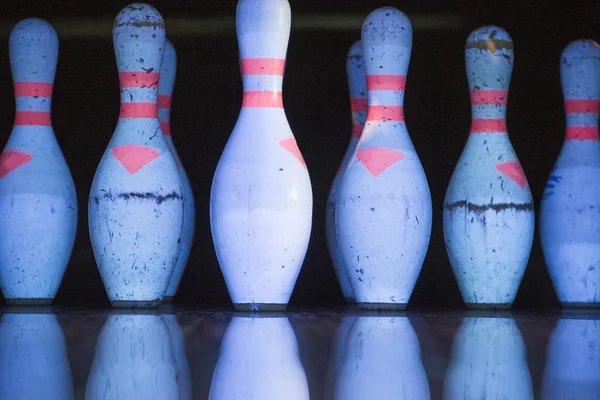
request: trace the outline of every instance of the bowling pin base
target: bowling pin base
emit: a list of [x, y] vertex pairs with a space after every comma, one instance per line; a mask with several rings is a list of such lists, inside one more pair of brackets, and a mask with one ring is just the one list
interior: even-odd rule
[[468, 309], [479, 310], [507, 310], [511, 308], [512, 307], [512, 303], [465, 303], [465, 304]]
[[584, 309], [595, 309], [600, 308], [600, 302], [572, 302], [570, 303], [566, 302], [562, 302], [561, 305], [563, 308]]
[[233, 305], [237, 311], [250, 312], [278, 312], [285, 311], [287, 307], [287, 304], [271, 304], [267, 303], [263, 304], [253, 303], [239, 303]]
[[173, 302], [174, 298], [174, 296], [165, 296], [163, 300], [163, 303], [169, 303]]
[[398, 311], [405, 310], [407, 306], [407, 303], [360, 303], [359, 301], [358, 305], [360, 308], [368, 310], [379, 310], [394, 311]]
[[34, 306], [41, 305], [51, 305], [54, 299], [48, 298], [6, 298], [6, 303], [9, 305]]
[[113, 308], [125, 309], [136, 308], [148, 309], [151, 308], [156, 308], [162, 303], [160, 299], [149, 301], [111, 301]]

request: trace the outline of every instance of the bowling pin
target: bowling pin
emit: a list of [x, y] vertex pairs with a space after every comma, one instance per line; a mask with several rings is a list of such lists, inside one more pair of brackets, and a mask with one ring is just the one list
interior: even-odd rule
[[74, 398], [74, 387], [67, 352], [67, 344], [61, 327], [54, 313], [34, 311], [23, 313], [14, 313], [10, 312], [3, 314], [0, 324], [0, 399], [23, 400], [39, 399], [70, 400]]
[[588, 319], [571, 317], [559, 320], [549, 340], [545, 366], [543, 372], [540, 398], [544, 400], [597, 400], [600, 396], [600, 321], [596, 319]]
[[177, 62], [177, 57], [175, 49], [170, 41], [166, 39], [164, 55], [161, 67], [159, 88], [158, 89], [158, 111], [161, 127], [170, 150], [174, 157], [180, 173], [182, 182], [184, 200], [183, 225], [183, 231], [181, 244], [181, 248], [175, 269], [171, 278], [166, 292], [164, 301], [171, 301], [175, 295], [179, 286], [182, 277], [189, 257], [193, 242], [195, 226], [195, 209], [194, 196], [190, 182], [176, 150], [171, 134], [170, 123], [171, 100], [175, 82]]
[[236, 309], [246, 311], [280, 311], [286, 308], [305, 257], [311, 232], [312, 220], [312, 188], [307, 168], [285, 115], [282, 99], [282, 80], [291, 22], [291, 12], [288, 0], [240, 0], [237, 5], [236, 22], [244, 89], [241, 112], [217, 166], [212, 186], [210, 205], [211, 228], [217, 257], [230, 295]]
[[108, 317], [98, 339], [93, 362], [89, 374], [86, 390], [86, 400], [107, 399], [121, 399], [144, 400], [148, 399], [179, 400], [183, 398], [181, 385], [186, 383], [180, 381], [169, 330], [161, 315], [146, 313], [124, 314], [114, 311]]
[[563, 51], [560, 66], [561, 80], [566, 112], [566, 135], [560, 154], [547, 182], [540, 208], [540, 236], [544, 257], [558, 298], [564, 307], [600, 307], [600, 144], [598, 130], [598, 123], [600, 108], [600, 45], [590, 40], [578, 40], [569, 44]]
[[465, 318], [456, 334], [452, 348], [452, 357], [444, 383], [444, 399], [504, 399], [525, 400], [534, 399], [532, 382], [527, 363], [527, 358], [525, 344], [518, 327], [514, 320], [510, 318]]
[[514, 60], [513, 42], [506, 31], [496, 26], [484, 26], [473, 31], [466, 40], [465, 53], [468, 82], [471, 95], [472, 115], [471, 130], [465, 147], [452, 176], [446, 193], [443, 212], [443, 226], [447, 252], [464, 301], [469, 308], [510, 308], [515, 298], [529, 259], [534, 231], [534, 209], [532, 197], [525, 175], [509, 139], [505, 120], [509, 86]]
[[107, 149], [100, 162], [91, 189], [89, 203], [89, 215], [90, 235], [96, 261], [108, 295], [113, 307], [156, 307], [162, 301], [175, 267], [180, 251], [183, 226], [183, 195], [180, 174], [160, 126], [157, 104], [157, 91], [165, 41], [165, 32], [163, 18], [153, 7], [142, 3], [134, 3], [124, 8], [115, 19], [113, 37], [121, 90], [121, 109], [118, 123]]
[[369, 309], [405, 309], [421, 269], [429, 243], [432, 219], [431, 198], [426, 176], [406, 128], [403, 111], [404, 91], [412, 44], [412, 30], [410, 22], [404, 13], [392, 7], [384, 7], [372, 11], [364, 22], [362, 30], [362, 45], [368, 95], [368, 108], [365, 126], [340, 180], [335, 214], [338, 242], [344, 259], [349, 280], [359, 306]]
[[431, 398], [427, 376], [421, 360], [421, 351], [418, 338], [408, 318], [383, 314], [379, 316], [363, 316], [357, 317], [346, 339], [346, 345], [345, 358], [340, 368], [335, 391], [334, 400], [404, 399], [419, 400], [427, 400]]
[[293, 328], [285, 314], [272, 314], [263, 316], [236, 314], [232, 319], [222, 340], [219, 359], [213, 374], [208, 400], [243, 400], [247, 399], [274, 400], [306, 400], [310, 398], [307, 378], [300, 358], [298, 345]]
[[50, 304], [56, 296], [72, 252], [77, 226], [77, 199], [73, 179], [54, 134], [51, 119], [51, 102], [58, 57], [58, 37], [51, 25], [42, 19], [32, 18], [19, 22], [11, 32], [9, 40], [9, 52], [16, 102], [16, 111], [13, 129], [6, 146], [0, 157], [0, 242], [0, 286], [8, 304], [34, 305]]
[[343, 258], [338, 243], [335, 228], [335, 207], [337, 199], [337, 193], [340, 177], [340, 173], [344, 168], [351, 156], [362, 131], [365, 122], [367, 106], [366, 90], [366, 81], [362, 56], [362, 49], [360, 41], [356, 41], [351, 47], [347, 59], [346, 68], [350, 94], [352, 117], [352, 132], [350, 142], [342, 160], [340, 167], [333, 181], [329, 194], [326, 213], [326, 237], [330, 256], [332, 260], [333, 266], [345, 300], [349, 303], [355, 303], [355, 297], [349, 282]]

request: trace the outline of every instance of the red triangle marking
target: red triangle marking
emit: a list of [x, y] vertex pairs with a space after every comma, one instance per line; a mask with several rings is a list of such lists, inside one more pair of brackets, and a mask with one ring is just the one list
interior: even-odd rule
[[515, 182], [516, 182], [523, 190], [527, 182], [526, 177], [522, 168], [518, 161], [508, 161], [510, 162], [500, 163], [496, 165], [496, 169], [503, 174]]
[[306, 164], [300, 151], [297, 145], [297, 143], [294, 137], [292, 137], [290, 138], [283, 139], [279, 141], [279, 145], [288, 151], [296, 157], [302, 164], [306, 169]]
[[148, 147], [136, 145], [126, 145], [113, 148], [111, 153], [127, 170], [132, 175], [133, 175], [146, 165], [161, 155], [159, 151]]
[[33, 158], [33, 155], [28, 153], [16, 150], [5, 150], [0, 156], [0, 178], [4, 178], [6, 176], [11, 172], [16, 169], [31, 162]]
[[388, 168], [404, 158], [404, 154], [399, 151], [389, 149], [373, 147], [365, 150], [358, 151], [356, 155], [357, 159], [365, 166], [374, 177], [377, 177]]

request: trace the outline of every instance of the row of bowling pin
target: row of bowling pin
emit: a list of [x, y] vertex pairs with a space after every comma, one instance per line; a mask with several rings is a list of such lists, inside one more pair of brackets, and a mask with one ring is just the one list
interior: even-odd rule
[[[244, 93], [240, 116], [218, 164], [212, 187], [210, 218], [216, 253], [234, 305], [240, 310], [281, 310], [286, 307], [305, 256], [311, 230], [312, 194], [308, 172], [284, 113], [281, 91], [291, 17], [288, 0], [239, 0], [236, 17]], [[89, 203], [90, 234], [96, 260], [111, 303], [117, 307], [158, 306], [172, 283], [174, 293], [187, 259], [193, 233], [193, 196], [186, 177], [162, 132], [167, 131], [168, 105], [174, 81], [174, 65], [162, 60], [170, 57], [162, 17], [153, 7], [139, 3], [125, 7], [114, 21], [113, 37], [121, 87], [121, 112], [119, 122], [94, 178]], [[365, 308], [403, 308], [407, 303], [424, 260], [431, 229], [431, 200], [425, 175], [403, 121], [404, 88], [412, 44], [411, 24], [402, 12], [388, 7], [375, 10], [365, 20], [361, 41], [368, 99], [353, 102], [356, 120], [367, 103], [365, 127], [355, 132], [361, 139], [350, 149], [335, 189], [334, 216], [328, 226], [336, 267], [346, 298], [354, 297]], [[472, 134], [454, 175], [447, 194], [444, 223], [448, 251], [467, 304], [475, 306], [507, 306], [512, 302], [527, 262], [533, 233], [533, 208], [529, 188], [507, 136], [504, 119], [513, 55], [509, 34], [493, 26], [476, 30], [467, 40], [467, 60], [473, 104]], [[42, 20], [25, 20], [11, 33], [11, 61], [17, 97], [15, 127], [1, 161], [0, 189], [4, 236], [11, 238], [0, 245], [2, 288], [8, 301], [15, 303], [49, 302], [54, 297], [72, 249], [76, 222], [76, 206], [72, 179], [56, 143], [50, 122], [50, 95], [56, 65], [57, 41], [55, 32]], [[575, 124], [597, 123], [597, 110], [574, 119]], [[576, 276], [588, 293], [597, 286], [586, 277]], [[589, 41], [579, 45], [594, 53], [598, 47]], [[594, 303], [587, 298], [564, 303]], [[588, 79], [598, 71], [592, 70], [579, 79]], [[56, 172], [46, 180], [47, 170]]]
[[[351, 47], [347, 63], [353, 126], [351, 140], [330, 190], [326, 213], [326, 233], [329, 251], [343, 295], [349, 303], [357, 302], [361, 307], [377, 309], [403, 309], [407, 304], [421, 269], [428, 246], [431, 228], [431, 200], [425, 175], [408, 134], [402, 113], [405, 80], [411, 49], [411, 27], [405, 15], [391, 7], [373, 11], [363, 25], [362, 40]], [[465, 57], [472, 108], [471, 132], [447, 189], [443, 212], [444, 237], [451, 265], [465, 303], [469, 308], [509, 308], [514, 301], [529, 259], [534, 235], [534, 205], [529, 185], [508, 136], [505, 119], [509, 85], [514, 61], [513, 43], [507, 32], [496, 26], [485, 26], [473, 31], [466, 40]], [[541, 205], [540, 232], [545, 259], [559, 299], [565, 307], [600, 306], [600, 145], [598, 133], [598, 117], [600, 110], [600, 45], [590, 40], [577, 40], [568, 45], [561, 56], [560, 69], [567, 119], [565, 143], [548, 182]]]
[[[431, 399], [430, 386], [422, 358], [419, 340], [408, 317], [388, 316], [345, 316], [338, 327], [324, 381], [324, 391], [309, 390], [308, 381], [294, 329], [285, 315], [258, 317], [236, 314], [232, 319], [224, 334], [209, 390], [209, 399], [304, 399], [315, 398], [348, 400], [378, 398]], [[113, 314], [109, 315], [97, 340], [94, 356], [85, 387], [85, 398], [172, 399], [193, 399], [194, 395], [184, 336], [175, 314]], [[493, 398], [532, 399], [534, 393], [525, 344], [517, 325], [512, 318], [467, 317], [463, 319], [453, 341], [451, 359], [443, 379], [443, 398]], [[44, 398], [50, 394], [57, 399], [81, 398], [83, 393], [75, 393], [64, 334], [54, 314], [18, 314], [6, 313], [0, 322], [0, 389], [1, 398], [20, 399]], [[595, 399], [600, 393], [600, 327], [598, 321], [572, 318], [559, 319], [549, 340], [540, 393], [542, 399]]]
[[[91, 193], [89, 210], [90, 232], [96, 259], [109, 297], [115, 306], [151, 305], [174, 296], [179, 285], [192, 245], [195, 224], [194, 199], [191, 186], [174, 147], [169, 128], [171, 94], [174, 86], [176, 67], [176, 53], [171, 43], [166, 40], [163, 21], [153, 8], [140, 4], [126, 7], [117, 17], [113, 34], [120, 81], [122, 102], [119, 123], [95, 176]], [[54, 135], [50, 115], [51, 98], [58, 57], [58, 37], [51, 25], [36, 17], [19, 22], [11, 32], [9, 42], [10, 61], [15, 90], [16, 108], [14, 127], [0, 161], [0, 284], [7, 302], [11, 304], [49, 304], [56, 295], [72, 252], [77, 227], [77, 201], [73, 179]]]

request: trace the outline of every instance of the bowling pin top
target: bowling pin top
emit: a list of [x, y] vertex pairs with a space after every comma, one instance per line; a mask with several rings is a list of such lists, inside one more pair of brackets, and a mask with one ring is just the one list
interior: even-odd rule
[[[36, 18], [31, 18], [21, 21], [12, 29], [9, 40], [9, 54], [13, 80], [15, 83], [16, 96], [25, 96], [25, 94], [19, 94], [19, 89], [27, 89], [25, 88], [19, 88], [19, 83], [53, 83], [56, 71], [58, 56], [58, 37], [52, 26], [46, 21]], [[37, 94], [39, 95], [43, 94], [44, 90]], [[49, 86], [50, 94], [51, 92], [52, 86]]]
[[[245, 59], [274, 59], [281, 60], [285, 59], [290, 34], [291, 22], [291, 9], [287, 0], [239, 0], [236, 12], [236, 26], [240, 55], [243, 64]], [[263, 74], [270, 74], [266, 70]]]
[[359, 138], [366, 118], [367, 104], [367, 94], [366, 81], [363, 60], [363, 55], [362, 46], [360, 41], [356, 41], [351, 47], [348, 54], [346, 66], [347, 76], [349, 88], [351, 105], [353, 130], [352, 131], [352, 138]]
[[600, 110], [600, 45], [594, 41], [582, 39], [572, 42], [562, 52], [560, 69], [561, 75], [561, 81], [567, 117], [566, 140], [598, 140], [598, 114]]
[[[366, 75], [395, 75], [405, 77], [408, 70], [412, 46], [412, 27], [408, 18], [404, 13], [393, 7], [382, 7], [371, 12], [364, 21], [362, 29], [362, 43], [364, 59], [370, 61], [365, 63]], [[368, 90], [374, 90], [370, 85]]]
[[160, 72], [160, 83], [158, 91], [158, 103], [159, 115], [163, 132], [167, 136], [171, 136], [170, 125], [170, 115], [172, 94], [174, 89], [176, 75], [177, 61], [177, 57], [175, 49], [171, 42], [167, 39], [165, 42], [165, 50]]
[[[156, 79], [147, 79], [147, 85], [154, 88], [158, 88], [158, 78], [163, 56], [166, 34], [163, 18], [156, 9], [146, 3], [133, 3], [122, 9], [115, 19], [113, 29], [113, 40], [117, 62], [119, 72], [144, 72]], [[121, 73], [120, 79], [124, 78]]]
[[472, 118], [471, 133], [506, 133], [506, 123], [505, 119], [509, 88], [513, 65], [514, 55], [512, 39], [506, 31], [496, 26], [484, 26], [473, 31], [468, 37], [465, 47], [465, 57], [468, 82], [471, 96]]
[[[369, 105], [367, 115], [367, 123], [371, 121], [386, 122], [404, 122], [403, 106], [406, 75], [410, 59], [412, 40], [412, 30], [410, 22], [404, 13], [392, 7], [384, 7], [372, 11], [364, 21], [362, 31], [362, 40], [363, 56], [368, 92]], [[367, 135], [375, 133], [369, 130]]]

